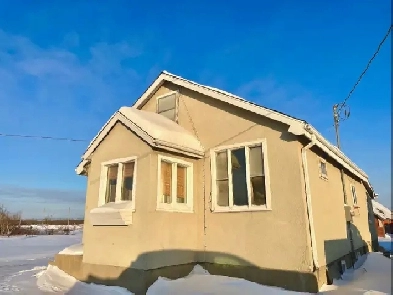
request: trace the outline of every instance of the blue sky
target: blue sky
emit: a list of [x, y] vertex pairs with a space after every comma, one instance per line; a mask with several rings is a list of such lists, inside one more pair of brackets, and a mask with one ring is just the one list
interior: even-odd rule
[[[0, 133], [42, 135], [77, 138], [90, 140], [115, 110], [124, 105], [131, 105], [160, 72], [165, 69], [180, 76], [232, 92], [265, 106], [305, 119], [311, 123], [330, 141], [334, 142], [332, 105], [344, 99], [368, 61], [391, 23], [391, 0], [369, 1], [284, 1], [182, 1], [101, 1], [97, 0], [75, 1], [25, 1], [21, 4], [10, 0], [1, 0], [0, 5]], [[57, 217], [66, 216], [70, 206], [72, 216], [83, 216], [86, 179], [75, 174], [74, 170], [87, 144], [83, 142], [71, 142], [0, 137], [0, 201], [13, 211], [21, 210], [25, 217], [38, 217], [47, 214]], [[391, 40], [390, 36], [380, 53], [350, 99], [351, 117], [341, 125], [342, 148], [349, 157], [367, 172], [382, 202], [390, 207], [391, 183]]]

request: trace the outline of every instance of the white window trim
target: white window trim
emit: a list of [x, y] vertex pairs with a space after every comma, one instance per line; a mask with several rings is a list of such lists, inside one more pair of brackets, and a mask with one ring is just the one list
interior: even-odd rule
[[[224, 212], [233, 212], [256, 211], [272, 211], [271, 196], [270, 173], [269, 171], [267, 142], [265, 138], [261, 138], [254, 141], [244, 142], [231, 145], [216, 147], [210, 151], [211, 162], [212, 196], [212, 211], [217, 213]], [[229, 207], [222, 207], [217, 205], [216, 173], [216, 153], [222, 151], [227, 150], [228, 156], [228, 161], [230, 161], [230, 150], [245, 147], [251, 147], [258, 145], [262, 145], [262, 149], [264, 157], [265, 187], [266, 185], [266, 205], [251, 205], [251, 198], [250, 189], [251, 185], [249, 167], [249, 163], [246, 167], [246, 171], [248, 195], [249, 206], [237, 206], [233, 205], [233, 193], [231, 175], [231, 167], [228, 162], [229, 185]], [[246, 148], [245, 150], [246, 162], [248, 163], [249, 154], [249, 150]]]
[[[354, 206], [357, 206], [358, 208], [358, 198], [356, 190], [356, 187], [352, 184], [350, 184], [350, 187], [352, 199]], [[356, 203], [355, 200], [354, 194], [355, 192], [356, 198]], [[354, 188], [354, 192], [353, 190]]]
[[[107, 179], [108, 169], [109, 165], [117, 164], [119, 165], [117, 177], [116, 196], [114, 203], [131, 203], [131, 207], [134, 212], [135, 210], [135, 198], [136, 194], [137, 172], [137, 157], [133, 156], [134, 157], [119, 158], [108, 161], [101, 163], [101, 173], [100, 182], [99, 197], [98, 206], [105, 205], [105, 201], [107, 184]], [[132, 193], [132, 201], [121, 201], [122, 187], [123, 169], [123, 165], [129, 162], [134, 162], [134, 169]]]
[[[137, 157], [129, 157], [125, 158], [120, 158], [101, 163], [101, 170], [98, 203], [98, 207], [90, 210], [89, 218], [92, 225], [123, 226], [132, 224], [132, 215], [135, 210], [135, 206], [137, 167]], [[132, 191], [132, 201], [121, 201], [123, 170], [123, 164], [134, 161], [134, 176]], [[115, 202], [105, 203], [107, 184], [108, 167], [113, 164], [117, 164], [119, 165], [117, 177], [117, 181]]]
[[[158, 155], [157, 178], [157, 202], [156, 211], [164, 211], [186, 213], [193, 213], [193, 164], [189, 162], [176, 158], [160, 155]], [[172, 182], [171, 186], [172, 190], [171, 204], [162, 203], [162, 196], [161, 173], [161, 163], [163, 160], [172, 164]], [[182, 166], [186, 167], [186, 203], [176, 203], [177, 185], [176, 183], [177, 179], [177, 168], [176, 170], [178, 164]]]
[[177, 124], [178, 120], [178, 111], [179, 107], [178, 96], [178, 91], [173, 91], [166, 93], [156, 97], [156, 112], [158, 115], [158, 101], [161, 99], [171, 95], [175, 94], [175, 121]]
[[[328, 169], [327, 162], [325, 159], [321, 158], [318, 159], [319, 176], [320, 178], [327, 181], [328, 180], [328, 176], [327, 169]], [[326, 167], [326, 174], [322, 173], [322, 168], [321, 164], [324, 163]]]

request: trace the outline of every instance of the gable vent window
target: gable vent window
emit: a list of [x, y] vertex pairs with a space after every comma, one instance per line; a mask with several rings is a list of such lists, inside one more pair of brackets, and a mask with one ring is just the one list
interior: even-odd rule
[[326, 160], [323, 159], [319, 159], [319, 174], [320, 178], [326, 180], [328, 179], [327, 168], [327, 164]]
[[177, 99], [176, 92], [172, 92], [159, 97], [157, 97], [157, 113], [162, 115], [171, 120], [177, 122]]

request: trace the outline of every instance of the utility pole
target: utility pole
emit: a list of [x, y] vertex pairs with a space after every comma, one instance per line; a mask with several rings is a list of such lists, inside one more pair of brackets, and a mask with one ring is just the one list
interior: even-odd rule
[[[340, 112], [342, 107], [346, 105], [342, 104], [340, 109], [338, 104], [334, 104], [333, 107], [333, 115], [335, 131], [336, 139], [336, 144], [338, 149], [341, 150], [340, 137], [339, 131], [340, 117]], [[346, 225], [347, 231], [349, 237], [351, 249], [351, 256], [350, 254], [352, 266], [353, 268], [355, 263], [354, 253], [355, 249], [354, 245], [351, 221], [346, 221]], [[344, 172], [342, 167], [340, 167], [340, 173], [342, 185], [344, 201], [344, 206], [348, 204], [347, 199], [347, 195], [344, 176]], [[345, 110], [345, 117], [342, 119], [344, 120], [348, 118], [350, 113]]]
[[334, 123], [336, 138], [337, 147], [340, 149], [341, 149], [340, 143], [339, 130], [339, 119], [338, 108], [338, 104], [334, 104], [336, 105], [333, 105], [333, 113]]

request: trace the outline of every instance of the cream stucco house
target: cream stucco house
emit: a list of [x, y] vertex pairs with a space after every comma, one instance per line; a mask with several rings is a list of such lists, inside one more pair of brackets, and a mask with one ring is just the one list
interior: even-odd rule
[[375, 228], [369, 209], [374, 194], [366, 174], [308, 123], [285, 114], [259, 106], [227, 92], [193, 82], [163, 71], [158, 77], [132, 106], [120, 108], [106, 123], [91, 142], [76, 170], [78, 174], [86, 176], [87, 186], [83, 241], [84, 253], [79, 256], [57, 255], [54, 262], [60, 268], [81, 280], [108, 284], [121, 285], [138, 294], [143, 294], [159, 275], [174, 278], [185, 276], [197, 262], [214, 274], [242, 277], [262, 284], [282, 286], [288, 289], [313, 292], [340, 272], [344, 264], [349, 268], [356, 257], [370, 250], [372, 242], [376, 239]]

